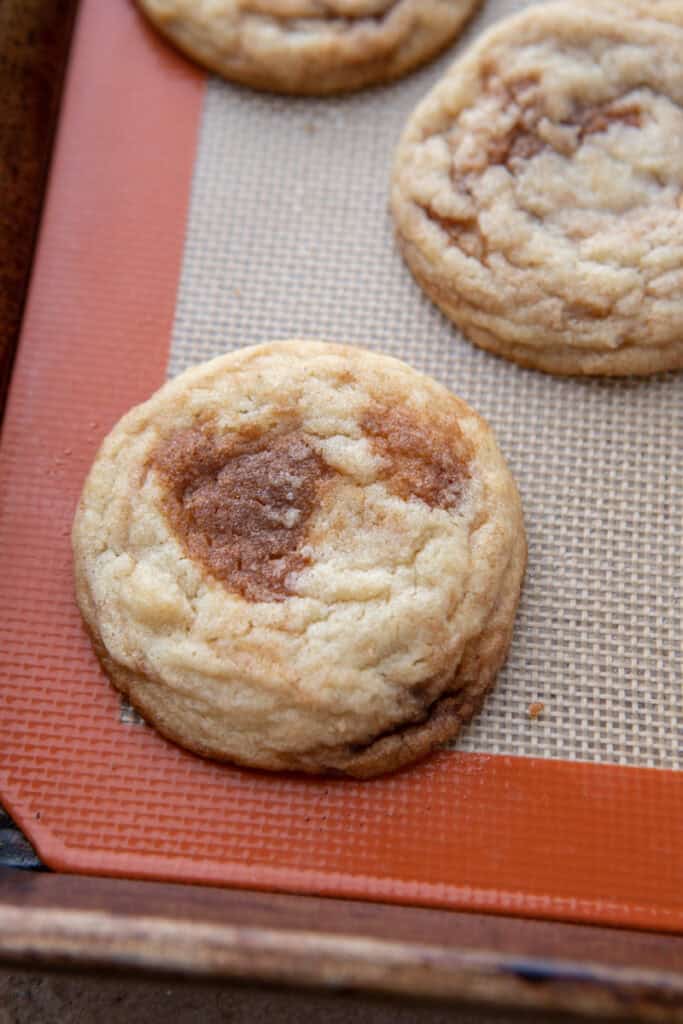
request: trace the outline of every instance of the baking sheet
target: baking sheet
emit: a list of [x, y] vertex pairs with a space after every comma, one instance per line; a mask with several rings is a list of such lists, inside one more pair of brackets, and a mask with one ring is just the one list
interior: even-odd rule
[[[236, 884], [672, 928], [683, 928], [683, 827], [681, 823], [683, 716], [681, 632], [683, 375], [620, 381], [559, 380], [511, 366], [468, 345], [418, 290], [394, 247], [386, 200], [392, 152], [409, 111], [452, 60], [454, 52], [400, 83], [342, 99], [298, 100], [264, 96], [201, 75], [159, 43], [124, 0], [108, 7], [84, 0], [35, 274], [2, 446], [2, 643], [0, 795], [49, 863], [62, 869]], [[270, 777], [208, 764], [159, 739], [106, 687], [83, 636], [71, 593], [68, 529], [80, 486], [101, 436], [126, 408], [188, 365], [247, 343], [297, 335], [356, 342], [406, 359], [457, 391], [489, 419], [520, 483], [529, 531], [529, 569], [510, 660], [483, 712], [456, 747], [395, 778], [360, 784]], [[471, 24], [461, 47], [487, 24], [523, 3], [489, 2]], [[527, 715], [534, 702], [545, 704], [539, 719]]]

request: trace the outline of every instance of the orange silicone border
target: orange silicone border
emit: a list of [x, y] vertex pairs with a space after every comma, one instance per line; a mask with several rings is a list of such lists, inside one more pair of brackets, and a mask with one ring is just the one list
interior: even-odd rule
[[127, 0], [83, 0], [20, 349], [13, 379], [0, 458], [1, 617], [3, 642], [0, 648], [0, 791], [3, 801], [51, 867], [66, 871], [252, 887], [683, 931], [683, 773], [482, 755], [442, 754], [396, 777], [361, 783], [267, 776], [209, 764], [173, 748], [146, 728], [119, 725], [116, 698], [103, 682], [82, 632], [71, 594], [69, 526], [82, 481], [100, 438], [126, 408], [147, 396], [163, 380], [172, 326], [203, 90], [203, 78], [150, 34]]

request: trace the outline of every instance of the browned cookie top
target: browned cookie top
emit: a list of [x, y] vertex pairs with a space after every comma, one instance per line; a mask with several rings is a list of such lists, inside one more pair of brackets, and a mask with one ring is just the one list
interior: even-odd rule
[[199, 752], [264, 767], [377, 773], [413, 759], [456, 730], [478, 705], [507, 650], [526, 552], [517, 490], [485, 422], [448, 391], [398, 361], [356, 349], [310, 342], [287, 342], [243, 350], [188, 371], [126, 416], [105, 441], [86, 484], [74, 528], [78, 599], [101, 658], [112, 679], [162, 731]]
[[683, 25], [643, 15], [635, 2], [623, 4], [619, 19], [612, 3], [536, 5], [495, 27], [452, 69], [414, 113], [399, 149], [394, 178], [393, 207], [400, 245], [419, 282], [473, 341], [525, 364], [560, 373], [646, 373], [683, 366], [683, 345], [679, 327], [683, 306], [683, 58]]
[[156, 26], [191, 57], [227, 78], [260, 88], [289, 93], [316, 95], [341, 92], [396, 78], [432, 57], [455, 37], [480, 0], [221, 0], [137, 0], [141, 8]]

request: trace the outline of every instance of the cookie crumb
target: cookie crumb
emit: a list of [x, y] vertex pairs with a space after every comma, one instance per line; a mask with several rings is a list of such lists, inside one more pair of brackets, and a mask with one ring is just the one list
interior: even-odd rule
[[543, 712], [545, 707], [544, 703], [540, 702], [534, 702], [529, 705], [528, 710], [528, 714], [529, 718], [533, 719], [537, 719]]

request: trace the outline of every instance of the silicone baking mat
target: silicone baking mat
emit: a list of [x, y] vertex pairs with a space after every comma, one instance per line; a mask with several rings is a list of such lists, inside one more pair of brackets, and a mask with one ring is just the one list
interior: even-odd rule
[[[50, 866], [65, 870], [257, 887], [683, 930], [683, 653], [682, 649], [683, 375], [616, 381], [558, 380], [514, 367], [467, 345], [422, 295], [396, 253], [386, 204], [392, 151], [410, 110], [447, 66], [454, 52], [400, 83], [342, 99], [298, 100], [259, 95], [202, 75], [156, 39], [126, 0], [82, 2], [35, 268], [0, 452], [0, 796]], [[403, 358], [455, 389], [490, 419], [520, 483], [529, 531], [530, 563], [511, 656], [483, 713], [453, 749], [397, 776], [364, 783], [264, 775], [203, 762], [160, 739], [109, 688], [89, 650], [72, 597], [69, 529], [80, 487], [102, 436], [130, 405], [147, 397], [169, 373], [243, 344], [296, 335], [360, 343]], [[524, 4], [490, 0], [471, 23], [460, 48], [492, 21]]]

